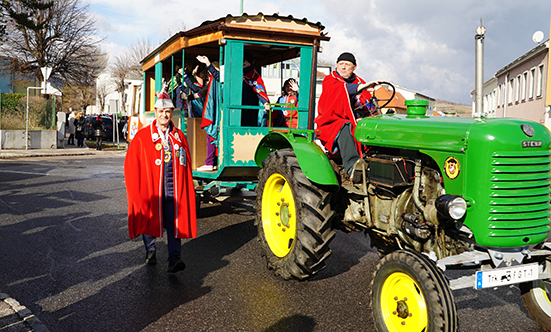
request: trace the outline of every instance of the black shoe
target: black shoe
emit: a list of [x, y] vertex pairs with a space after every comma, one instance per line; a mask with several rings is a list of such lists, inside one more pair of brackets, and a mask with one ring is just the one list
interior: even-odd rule
[[146, 254], [146, 261], [145, 259], [146, 264], [151, 265], [155, 265], [157, 262], [156, 255], [156, 251], [147, 251]]
[[185, 263], [183, 262], [178, 258], [171, 260], [169, 263], [167, 271], [169, 273], [175, 273], [181, 271], [183, 271], [186, 267]]

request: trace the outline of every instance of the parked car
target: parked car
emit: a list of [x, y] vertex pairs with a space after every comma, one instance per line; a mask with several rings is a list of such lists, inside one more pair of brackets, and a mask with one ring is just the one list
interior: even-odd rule
[[[86, 118], [84, 130], [84, 134], [86, 139], [95, 139], [94, 131], [93, 128], [93, 124], [96, 122], [97, 116], [90, 116]], [[113, 122], [111, 118], [106, 116], [101, 116], [105, 128], [103, 136], [104, 139], [113, 141]]]

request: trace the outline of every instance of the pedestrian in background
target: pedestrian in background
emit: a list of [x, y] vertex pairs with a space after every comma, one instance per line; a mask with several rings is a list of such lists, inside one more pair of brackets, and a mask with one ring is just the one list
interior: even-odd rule
[[75, 122], [74, 124], [75, 118], [75, 111], [71, 111], [68, 117], [68, 125], [67, 130], [69, 134], [67, 145], [75, 145], [74, 141], [75, 137]]
[[84, 145], [84, 133], [85, 119], [83, 113], [84, 112], [79, 112], [76, 117], [74, 121], [75, 131], [75, 136], [77, 140], [77, 147], [83, 147]]
[[92, 126], [96, 140], [96, 150], [101, 150], [102, 148], [102, 141], [105, 128], [104, 124], [100, 116], [97, 116], [96, 120], [93, 124]]
[[154, 107], [155, 111], [155, 120], [149, 125], [139, 130], [134, 136], [132, 142], [127, 151], [124, 168], [128, 205], [128, 226], [130, 238], [134, 238], [141, 234], [146, 252], [145, 263], [151, 265], [156, 264], [156, 237], [163, 237], [163, 227], [167, 231], [168, 253], [168, 267], [167, 272], [174, 273], [185, 269], [185, 265], [181, 258], [181, 238], [195, 238], [197, 233], [196, 220], [195, 191], [192, 177], [191, 160], [187, 141], [182, 131], [174, 126], [172, 121], [174, 106], [168, 94], [163, 90], [159, 95]]

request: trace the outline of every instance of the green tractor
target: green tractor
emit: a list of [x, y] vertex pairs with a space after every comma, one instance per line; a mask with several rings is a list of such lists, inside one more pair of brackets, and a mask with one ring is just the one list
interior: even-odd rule
[[[260, 142], [254, 159], [261, 168], [258, 177], [256, 208], [256, 222], [263, 251], [269, 268], [285, 279], [305, 279], [321, 271], [331, 253], [330, 244], [337, 231], [362, 231], [369, 235], [381, 258], [372, 279], [371, 302], [375, 324], [379, 331], [457, 331], [458, 322], [452, 290], [467, 288], [479, 289], [519, 283], [523, 300], [530, 314], [543, 329], [551, 331], [550, 271], [551, 243], [546, 241], [550, 228], [550, 134], [545, 126], [530, 121], [510, 118], [459, 118], [426, 116], [426, 100], [407, 100], [407, 115], [391, 114], [373, 116], [359, 120], [354, 137], [369, 150], [354, 170], [362, 173], [361, 183], [353, 183], [344, 176], [339, 158], [329, 158], [315, 142], [315, 130], [270, 131]], [[443, 275], [446, 269], [473, 269], [472, 274], [450, 281]]]

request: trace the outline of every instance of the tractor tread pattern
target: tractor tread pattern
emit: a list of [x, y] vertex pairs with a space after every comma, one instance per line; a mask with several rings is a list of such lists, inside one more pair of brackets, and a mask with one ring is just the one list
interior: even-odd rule
[[[429, 324], [426, 331], [431, 332], [441, 331], [446, 332], [454, 332], [458, 330], [458, 319], [453, 295], [447, 280], [437, 267], [429, 258], [422, 254], [407, 250], [397, 250], [387, 255], [381, 259], [374, 273], [371, 284], [371, 293], [370, 293], [372, 313], [376, 326], [379, 331], [386, 331], [381, 314], [381, 310], [378, 296], [383, 283], [390, 274], [394, 272], [402, 272], [411, 276], [419, 285], [423, 292], [427, 307]], [[378, 274], [383, 275], [383, 281]]]
[[[330, 204], [332, 193], [314, 184], [305, 176], [300, 167], [294, 151], [290, 149], [283, 149], [272, 152], [263, 162], [263, 167], [259, 173], [259, 184], [256, 189], [257, 197], [255, 205], [256, 211], [256, 224], [259, 230], [258, 239], [261, 245], [263, 253], [267, 260], [268, 268], [273, 269], [275, 274], [287, 279], [295, 279], [302, 280], [314, 275], [325, 267], [325, 261], [331, 254], [329, 244], [335, 236], [335, 232], [332, 227], [332, 223], [336, 215]], [[280, 258], [275, 256], [270, 250], [263, 233], [261, 208], [262, 204], [262, 194], [265, 182], [274, 173], [278, 173], [284, 176], [292, 188], [295, 201], [297, 226], [297, 232], [293, 250], [286, 257]]]

